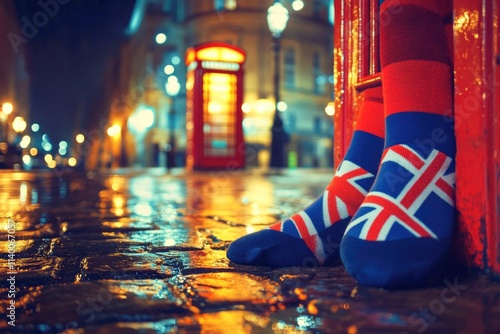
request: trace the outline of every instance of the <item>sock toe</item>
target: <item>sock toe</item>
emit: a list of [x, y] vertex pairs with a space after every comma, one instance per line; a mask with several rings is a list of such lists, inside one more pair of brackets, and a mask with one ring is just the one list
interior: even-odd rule
[[442, 238], [438, 240], [430, 238], [418, 238], [379, 242], [363, 240], [346, 235], [341, 242], [340, 255], [346, 269], [360, 284], [377, 287], [390, 288], [398, 288], [419, 285], [425, 283], [428, 278], [435, 275], [448, 252], [450, 243], [450, 238]]
[[249, 265], [256, 265], [276, 267], [291, 266], [299, 266], [309, 264], [317, 261], [312, 253], [302, 240], [274, 230], [266, 229], [242, 237], [232, 242], [227, 251], [227, 258], [236, 264]]

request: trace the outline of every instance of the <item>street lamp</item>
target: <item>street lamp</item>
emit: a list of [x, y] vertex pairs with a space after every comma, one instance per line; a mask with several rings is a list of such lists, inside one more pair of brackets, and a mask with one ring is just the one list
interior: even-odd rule
[[280, 37], [286, 26], [289, 17], [287, 9], [277, 0], [268, 8], [267, 19], [270, 32], [272, 33], [273, 39], [274, 67], [274, 86], [275, 112], [271, 132], [270, 167], [277, 168], [281, 168], [286, 166], [284, 152], [285, 154], [285, 145], [287, 141], [287, 136], [283, 127], [283, 122], [280, 116], [278, 105], [280, 101]]
[[2, 134], [0, 140], [1, 141], [7, 142], [8, 140], [8, 119], [13, 110], [13, 106], [10, 102], [6, 102], [1, 105], [1, 116], [0, 114], [2, 126], [1, 129]]
[[26, 129], [27, 125], [27, 124], [23, 117], [19, 116], [16, 116], [12, 124], [12, 126], [13, 130], [17, 133], [21, 133], [22, 132]]
[[177, 96], [180, 90], [181, 86], [176, 76], [170, 76], [167, 81], [165, 88], [166, 92], [170, 99], [170, 109], [168, 114], [169, 140], [170, 147], [166, 153], [167, 163], [167, 168], [171, 168], [175, 167], [176, 144], [175, 141], [175, 120], [176, 116], [174, 106], [174, 97]]
[[6, 115], [10, 115], [8, 114], [12, 113], [13, 109], [13, 105], [11, 103], [7, 102], [5, 104], [4, 102], [2, 106], [2, 110]]
[[136, 139], [137, 153], [137, 162], [141, 164], [146, 165], [145, 149], [144, 144], [145, 136], [148, 129], [152, 127], [155, 121], [155, 112], [149, 107], [142, 106], [129, 116], [127, 124], [130, 131], [134, 135]]

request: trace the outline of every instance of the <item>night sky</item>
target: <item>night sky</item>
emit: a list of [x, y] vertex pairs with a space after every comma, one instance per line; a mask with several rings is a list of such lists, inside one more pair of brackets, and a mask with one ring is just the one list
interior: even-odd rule
[[[91, 118], [107, 117], [98, 113], [106, 111], [105, 100], [102, 95], [104, 69], [111, 63], [122, 41], [126, 38], [124, 32], [128, 24], [135, 0], [60, 0], [68, 3], [63, 5], [59, 4], [59, 10], [53, 17], [49, 17], [47, 24], [38, 28], [38, 32], [26, 42], [27, 54], [27, 65], [31, 80], [30, 123], [40, 123], [41, 132], [48, 133], [51, 143], [55, 145], [62, 140], [71, 141], [74, 132], [86, 127]], [[21, 26], [26, 25], [23, 18], [31, 22], [38, 12], [43, 11], [38, 0], [15, 1]], [[46, 3], [54, 2], [57, 0], [41, 0]]]

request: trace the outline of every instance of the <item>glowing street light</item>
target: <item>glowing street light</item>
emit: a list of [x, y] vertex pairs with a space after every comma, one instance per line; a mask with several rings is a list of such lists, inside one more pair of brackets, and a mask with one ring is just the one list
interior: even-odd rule
[[13, 110], [13, 106], [10, 102], [6, 102], [1, 105], [1, 111], [0, 115], [1, 121], [1, 136], [0, 141], [8, 141], [9, 134], [8, 121], [9, 116], [12, 112]]
[[169, 120], [169, 140], [170, 148], [167, 152], [167, 167], [171, 168], [175, 167], [176, 142], [175, 133], [175, 123], [176, 115], [173, 102], [175, 97], [179, 94], [181, 86], [177, 77], [173, 75], [169, 77], [165, 86], [165, 90], [170, 98], [170, 109], [168, 114]]
[[142, 134], [149, 128], [154, 124], [154, 117], [155, 119], [154, 111], [150, 108], [146, 107], [141, 109], [140, 109], [135, 112], [129, 117], [128, 121], [128, 125], [130, 129], [135, 133]]
[[270, 160], [270, 167], [275, 168], [280, 168], [285, 167], [285, 154], [286, 134], [284, 130], [283, 123], [279, 112], [281, 99], [280, 96], [280, 38], [286, 27], [289, 17], [288, 11], [280, 2], [276, 0], [273, 5], [269, 7], [267, 15], [267, 20], [270, 31], [273, 37], [274, 69], [274, 86], [275, 112], [271, 131], [272, 135], [271, 139]]
[[153, 126], [155, 119], [155, 113], [153, 109], [149, 107], [142, 106], [130, 115], [127, 122], [128, 128], [131, 133], [135, 136], [137, 148], [137, 161], [142, 164], [146, 163], [145, 156], [145, 135], [149, 128]]
[[333, 103], [331, 101], [325, 108], [325, 113], [329, 116], [333, 116], [335, 113], [335, 108]]
[[292, 7], [294, 11], [300, 11], [302, 8], [303, 10], [304, 4], [303, 0], [294, 0], [292, 3]]
[[288, 10], [278, 1], [275, 1], [273, 5], [268, 8], [267, 19], [269, 29], [275, 38], [280, 38], [282, 33], [285, 29], [289, 18]]
[[7, 102], [2, 104], [2, 111], [7, 115], [11, 114], [13, 110], [13, 105], [11, 103]]
[[22, 159], [24, 164], [26, 165], [30, 165], [32, 160], [30, 156], [28, 155], [23, 155]]
[[26, 135], [24, 135], [20, 143], [21, 148], [26, 149], [29, 145], [31, 141], [31, 140], [30, 136]]
[[283, 112], [285, 112], [288, 108], [288, 107], [287, 103], [283, 101], [279, 101], [277, 104], [277, 107], [278, 111]]
[[164, 44], [166, 41], [167, 40], [167, 36], [163, 33], [160, 33], [156, 35], [155, 39], [156, 43], [160, 44]]
[[13, 127], [14, 131], [19, 133], [24, 131], [26, 128], [27, 124], [23, 117], [17, 116], [14, 120], [12, 124], [12, 129]]
[[165, 89], [167, 93], [170, 97], [174, 97], [177, 96], [180, 90], [181, 86], [179, 82], [177, 77], [172, 75], [172, 76], [169, 77], [166, 84], [165, 85]]
[[175, 69], [173, 65], [166, 65], [164, 68], [164, 73], [168, 75], [170, 75], [174, 73]]
[[121, 126], [119, 125], [113, 125], [107, 129], [107, 134], [111, 137], [115, 137], [119, 135], [121, 131]]
[[85, 139], [84, 135], [80, 133], [80, 134], [77, 135], [76, 138], [77, 143], [81, 144], [82, 143], [83, 143]]

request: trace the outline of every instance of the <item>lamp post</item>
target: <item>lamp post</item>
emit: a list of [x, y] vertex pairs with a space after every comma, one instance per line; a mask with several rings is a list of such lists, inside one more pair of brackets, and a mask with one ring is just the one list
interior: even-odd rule
[[281, 35], [285, 28], [289, 17], [287, 9], [277, 0], [269, 8], [267, 14], [267, 20], [270, 32], [272, 33], [273, 39], [274, 67], [274, 87], [275, 111], [271, 133], [270, 167], [275, 168], [281, 168], [286, 166], [285, 161], [285, 147], [287, 140], [287, 135], [284, 130], [283, 126], [283, 122], [280, 116], [278, 108], [278, 104], [280, 100], [280, 41]]
[[9, 128], [8, 123], [9, 116], [12, 112], [13, 110], [13, 106], [11, 103], [7, 102], [1, 105], [1, 109], [2, 133], [0, 140], [1, 141], [8, 142], [8, 132]]
[[174, 99], [178, 94], [180, 90], [181, 86], [179, 82], [177, 77], [172, 75], [167, 80], [165, 87], [166, 92], [169, 97], [170, 101], [170, 108], [168, 114], [169, 143], [170, 147], [166, 152], [167, 164], [168, 169], [175, 167], [176, 144], [175, 133], [175, 121], [176, 115], [174, 105]]
[[136, 159], [136, 163], [143, 166], [146, 166], [145, 145], [145, 136], [148, 129], [152, 127], [154, 123], [155, 119], [155, 112], [150, 107], [142, 106], [131, 114], [127, 122], [129, 131], [135, 136], [136, 142], [137, 154]]

